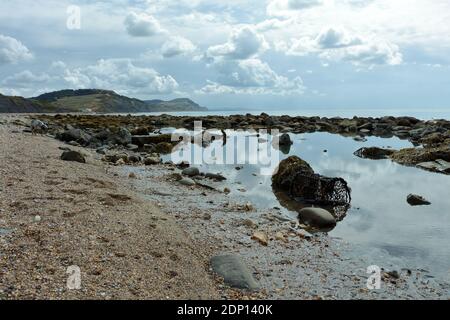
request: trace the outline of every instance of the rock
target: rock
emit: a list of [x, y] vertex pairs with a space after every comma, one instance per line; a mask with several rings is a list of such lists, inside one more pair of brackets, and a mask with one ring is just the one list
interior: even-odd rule
[[206, 178], [218, 181], [223, 181], [228, 180], [225, 177], [219, 174], [210, 173], [206, 173], [205, 176]]
[[265, 246], [268, 246], [269, 240], [268, 236], [264, 232], [258, 231], [254, 233], [251, 239], [254, 240], [258, 241], [260, 243]]
[[412, 206], [430, 205], [431, 205], [431, 203], [421, 196], [413, 194], [409, 194], [407, 197], [407, 202]]
[[84, 146], [88, 145], [89, 143], [92, 138], [93, 137], [80, 129], [69, 129], [71, 130], [67, 130], [62, 133], [56, 135], [56, 138], [60, 140], [68, 143], [69, 142], [75, 141]]
[[211, 259], [211, 266], [214, 272], [223, 278], [225, 283], [231, 287], [239, 289], [249, 290], [254, 291], [259, 289], [259, 287], [253, 276], [251, 272], [239, 256], [235, 255], [223, 255], [221, 256], [216, 256]]
[[450, 162], [445, 161], [441, 159], [437, 159], [436, 161], [426, 162], [421, 163], [417, 164], [417, 167], [427, 170], [440, 173], [450, 174]]
[[79, 152], [75, 151], [65, 151], [61, 156], [61, 160], [66, 161], [77, 162], [82, 163], [86, 163], [85, 157]]
[[132, 141], [131, 143], [141, 146], [153, 144], [155, 145], [162, 142], [172, 143], [172, 136], [169, 134], [164, 134], [160, 135], [144, 135], [132, 136]]
[[161, 159], [157, 157], [148, 157], [144, 159], [144, 164], [147, 165], [156, 165], [161, 163]]
[[141, 157], [139, 155], [133, 154], [128, 156], [128, 161], [126, 162], [133, 163], [139, 163], [141, 161]]
[[115, 165], [119, 166], [127, 164], [125, 163], [127, 162], [123, 159], [118, 159], [115, 163]]
[[130, 144], [134, 144], [132, 142], [132, 136], [130, 132], [126, 129], [124, 128], [120, 128], [118, 132], [112, 135], [108, 138], [109, 141], [115, 144], [126, 146]]
[[106, 155], [106, 154], [108, 150], [108, 148], [104, 146], [103, 147], [97, 148], [96, 151], [97, 153], [102, 155]]
[[140, 135], [144, 136], [149, 134], [151, 130], [151, 128], [147, 127], [138, 127], [133, 129], [129, 132], [133, 135], [136, 136]]
[[153, 152], [156, 152], [162, 154], [168, 154], [172, 153], [172, 151], [174, 147], [175, 146], [170, 143], [166, 142], [161, 142], [156, 145]]
[[378, 148], [379, 147], [371, 147], [367, 148], [365, 147], [358, 150], [354, 153], [355, 156], [366, 159], [378, 160], [382, 159], [386, 159], [395, 152], [395, 150]]
[[129, 176], [127, 176], [131, 179], [137, 179], [137, 177], [135, 173], [133, 172], [129, 173]]
[[245, 211], [249, 212], [254, 211], [254, 207], [251, 202], [247, 202], [244, 206], [245, 207], [243, 207]]
[[282, 232], [277, 232], [275, 236], [275, 239], [279, 241], [281, 241], [287, 243], [288, 241], [288, 240]]
[[33, 121], [32, 119], [30, 126], [32, 134], [33, 133], [40, 133], [42, 134], [48, 131], [48, 125], [41, 121], [36, 119], [34, 119]]
[[249, 228], [254, 229], [258, 228], [257, 227], [257, 226], [253, 221], [249, 219], [246, 219], [242, 221], [241, 225], [242, 225]]
[[122, 160], [124, 164], [125, 163], [128, 162], [128, 154], [123, 152], [119, 152], [117, 153], [108, 153], [104, 155], [103, 160], [104, 161], [116, 164], [119, 160]]
[[137, 151], [138, 151], [139, 147], [139, 146], [132, 144], [129, 144], [125, 147], [129, 150], [134, 152]]
[[308, 163], [296, 156], [292, 156], [282, 161], [281, 161], [275, 173], [272, 178], [273, 186], [274, 188], [278, 188], [284, 190], [289, 190], [291, 181], [290, 180], [294, 174], [301, 172], [308, 174], [314, 174], [314, 170], [310, 166]]
[[183, 178], [178, 182], [181, 184], [187, 186], [195, 186], [196, 184], [197, 183], [193, 180], [189, 178]]
[[450, 145], [443, 145], [439, 147], [427, 148], [408, 148], [400, 150], [394, 153], [390, 158], [394, 161], [404, 165], [416, 165], [420, 163], [431, 162], [441, 160], [449, 162], [450, 160]]
[[299, 220], [303, 223], [310, 227], [315, 228], [322, 230], [327, 229], [333, 229], [336, 225], [336, 219], [331, 213], [324, 209], [320, 208], [305, 208], [299, 211]]
[[200, 175], [200, 172], [198, 168], [194, 167], [191, 167], [184, 169], [182, 172], [183, 175], [187, 176], [192, 177]]
[[353, 138], [354, 141], [361, 142], [366, 142], [367, 140], [366, 138], [359, 136], [357, 136]]
[[291, 139], [289, 134], [287, 133], [285, 133], [281, 135], [279, 139], [279, 145], [282, 146], [289, 146], [293, 144], [292, 140]]

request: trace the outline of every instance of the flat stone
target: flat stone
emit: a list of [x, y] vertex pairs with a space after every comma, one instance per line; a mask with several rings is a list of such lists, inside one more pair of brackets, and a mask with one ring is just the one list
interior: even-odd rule
[[216, 256], [211, 259], [211, 264], [213, 271], [222, 277], [227, 285], [234, 288], [243, 289], [254, 291], [260, 289], [252, 274], [248, 268], [244, 263], [240, 257], [236, 255], [224, 255], [222, 256]]
[[450, 174], [450, 162], [440, 159], [439, 159], [435, 161], [425, 162], [417, 164], [417, 167], [427, 170], [449, 174]]

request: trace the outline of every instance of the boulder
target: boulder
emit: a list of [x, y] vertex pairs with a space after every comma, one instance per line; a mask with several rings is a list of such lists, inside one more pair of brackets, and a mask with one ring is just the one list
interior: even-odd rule
[[77, 162], [82, 163], [86, 163], [85, 157], [79, 152], [75, 151], [65, 151], [61, 156], [61, 160], [66, 161]]
[[257, 283], [253, 277], [252, 273], [239, 256], [235, 255], [223, 255], [221, 256], [216, 256], [211, 259], [211, 266], [214, 272], [223, 278], [225, 283], [231, 287], [239, 289], [249, 290], [254, 291], [260, 289]]
[[200, 173], [199, 169], [195, 167], [191, 167], [184, 169], [182, 172], [183, 175], [191, 177], [198, 176]]
[[166, 142], [160, 142], [162, 143], [158, 143], [154, 148], [153, 152], [159, 153], [162, 154], [170, 154], [175, 146], [170, 143]]
[[431, 205], [431, 202], [430, 202], [423, 197], [418, 195], [413, 194], [409, 194], [407, 197], [407, 202], [412, 206]]
[[279, 139], [279, 145], [282, 146], [289, 146], [293, 144], [293, 143], [289, 134], [287, 133], [285, 133], [281, 135]]
[[70, 129], [56, 135], [57, 138], [62, 141], [66, 142], [70, 142], [75, 141], [84, 146], [88, 145], [90, 141], [93, 137], [80, 129]]
[[275, 173], [272, 178], [273, 187], [284, 190], [289, 190], [291, 182], [290, 178], [295, 174], [299, 172], [303, 172], [307, 174], [314, 174], [314, 170], [310, 166], [308, 163], [296, 156], [292, 156], [282, 161], [281, 161]]
[[321, 230], [326, 229], [333, 229], [336, 225], [336, 220], [334, 216], [328, 211], [324, 209], [318, 208], [305, 208], [301, 210], [300, 209], [298, 217], [300, 221], [310, 227]]
[[130, 132], [126, 129], [124, 128], [120, 128], [118, 132], [114, 134], [111, 135], [108, 139], [111, 143], [119, 145], [126, 146], [132, 144], [132, 136]]
[[164, 142], [171, 143], [172, 141], [172, 136], [169, 134], [163, 134], [161, 135], [144, 135], [132, 136], [132, 143], [141, 146], [154, 144], [155, 145], [159, 143]]

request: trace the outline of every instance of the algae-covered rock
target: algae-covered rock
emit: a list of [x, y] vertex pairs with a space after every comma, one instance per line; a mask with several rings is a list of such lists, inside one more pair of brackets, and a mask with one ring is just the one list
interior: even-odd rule
[[272, 178], [273, 187], [278, 189], [287, 190], [291, 189], [290, 188], [292, 175], [302, 172], [306, 174], [314, 174], [314, 171], [309, 164], [305, 161], [296, 156], [291, 156], [280, 163], [274, 174]]

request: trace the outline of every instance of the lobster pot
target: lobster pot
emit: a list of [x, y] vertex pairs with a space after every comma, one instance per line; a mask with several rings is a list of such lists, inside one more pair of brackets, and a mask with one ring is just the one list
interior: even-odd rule
[[296, 200], [296, 201], [328, 207], [334, 212], [337, 219], [340, 220], [344, 218], [350, 206], [351, 200], [351, 190], [346, 181], [341, 178], [334, 178], [324, 177], [318, 174], [314, 174], [306, 172], [299, 172], [290, 177], [289, 196]]

